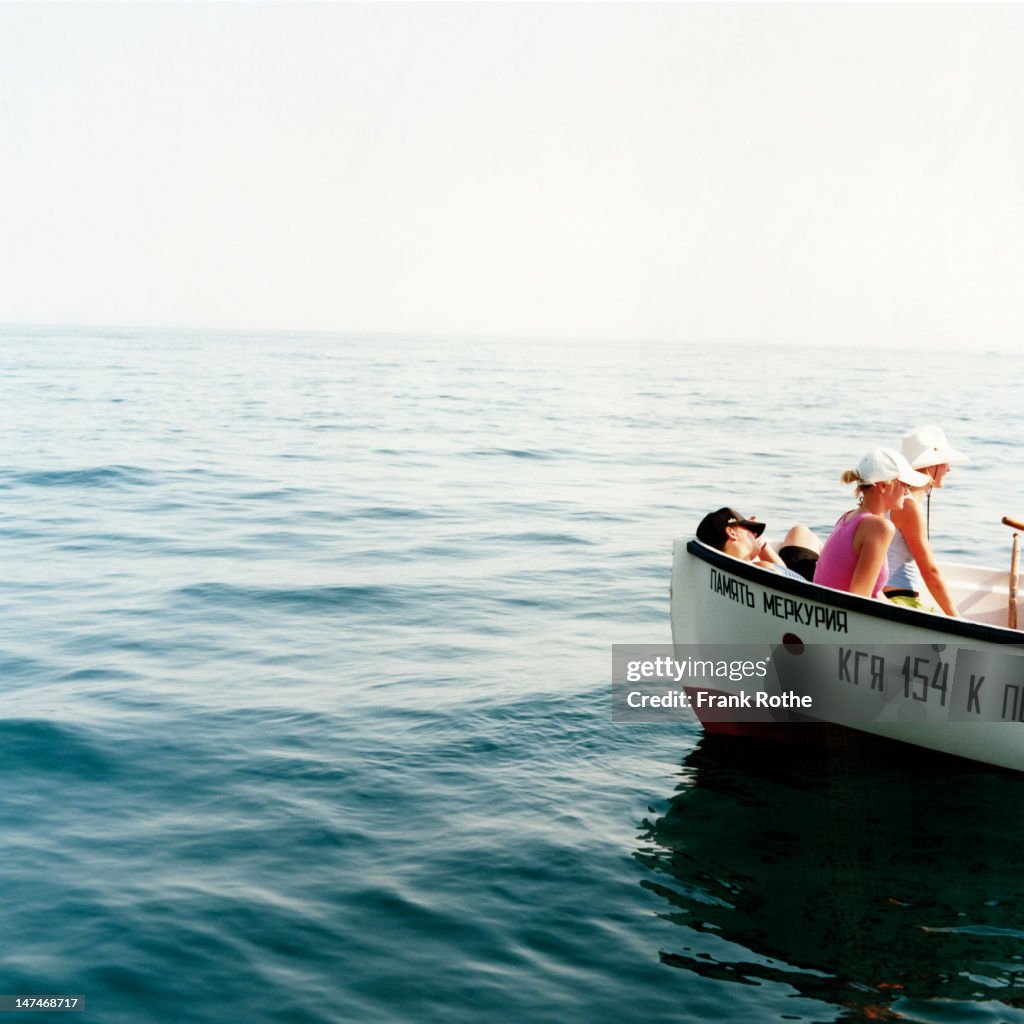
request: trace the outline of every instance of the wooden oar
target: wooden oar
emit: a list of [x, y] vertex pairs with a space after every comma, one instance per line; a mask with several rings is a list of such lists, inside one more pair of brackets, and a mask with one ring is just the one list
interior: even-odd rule
[[1012, 629], [1017, 629], [1017, 599], [1019, 560], [1019, 531], [1024, 530], [1024, 524], [1017, 520], [1004, 516], [1002, 519], [1002, 523], [1014, 529], [1012, 541], [1011, 563], [1009, 581], [1009, 593], [1008, 626]]

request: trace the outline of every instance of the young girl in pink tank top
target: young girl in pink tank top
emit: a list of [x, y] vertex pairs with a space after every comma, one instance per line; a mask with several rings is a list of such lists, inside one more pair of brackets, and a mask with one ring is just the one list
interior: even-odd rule
[[889, 511], [902, 508], [909, 487], [922, 485], [928, 478], [913, 470], [899, 451], [879, 448], [865, 454], [855, 470], [846, 470], [842, 476], [843, 483], [855, 483], [860, 506], [842, 515], [824, 545], [815, 568], [814, 583], [864, 596], [877, 597], [884, 587], [888, 576], [886, 556], [895, 528], [886, 516]]

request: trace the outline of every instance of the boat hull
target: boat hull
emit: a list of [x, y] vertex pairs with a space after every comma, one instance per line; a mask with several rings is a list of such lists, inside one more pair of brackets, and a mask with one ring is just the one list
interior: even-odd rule
[[[681, 661], [714, 645], [741, 646], [747, 658], [770, 661], [771, 671], [762, 679], [692, 681], [684, 687], [706, 731], [756, 735], [791, 742], [819, 742], [828, 732], [823, 723], [1017, 771], [1024, 771], [1024, 635], [1006, 627], [1006, 573], [952, 566], [948, 572], [960, 609], [973, 614], [970, 620], [922, 612], [796, 580], [732, 558], [693, 540], [678, 540], [674, 549], [671, 598], [672, 632], [675, 658]], [[799, 709], [748, 712], [707, 706], [711, 696], [738, 698], [755, 690], [770, 694], [792, 694], [809, 698]]]

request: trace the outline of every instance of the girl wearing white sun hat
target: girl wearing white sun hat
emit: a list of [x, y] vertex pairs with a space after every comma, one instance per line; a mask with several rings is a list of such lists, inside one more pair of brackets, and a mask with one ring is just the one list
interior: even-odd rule
[[922, 593], [925, 589], [948, 616], [960, 617], [931, 548], [926, 514], [921, 505], [929, 503], [932, 488], [941, 488], [951, 465], [965, 463], [969, 458], [951, 446], [942, 428], [936, 425], [927, 425], [916, 428], [905, 435], [902, 441], [902, 452], [912, 466], [925, 474], [927, 480], [920, 486], [912, 488], [902, 508], [891, 512], [890, 518], [896, 529], [889, 553], [890, 572], [884, 595], [894, 603], [926, 610], [934, 610], [922, 601]]
[[895, 528], [886, 515], [902, 507], [909, 488], [923, 486], [929, 477], [914, 470], [900, 452], [879, 447], [862, 456], [856, 469], [846, 470], [841, 478], [844, 483], [855, 483], [859, 506], [841, 516], [826, 542], [817, 561], [814, 578], [815, 583], [864, 596], [878, 597], [886, 585], [888, 574], [887, 553]]

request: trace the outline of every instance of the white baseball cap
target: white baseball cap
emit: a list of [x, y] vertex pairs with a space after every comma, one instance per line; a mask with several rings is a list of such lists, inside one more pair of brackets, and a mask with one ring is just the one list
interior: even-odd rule
[[885, 448], [876, 448], [864, 455], [858, 463], [857, 471], [863, 484], [874, 484], [895, 479], [913, 487], [920, 487], [930, 482], [930, 477], [913, 469], [907, 460], [900, 452]]
[[964, 463], [968, 461], [968, 457], [955, 449], [950, 445], [942, 428], [936, 425], [927, 425], [916, 428], [902, 438], [902, 452], [912, 467], [918, 469], [938, 465]]

